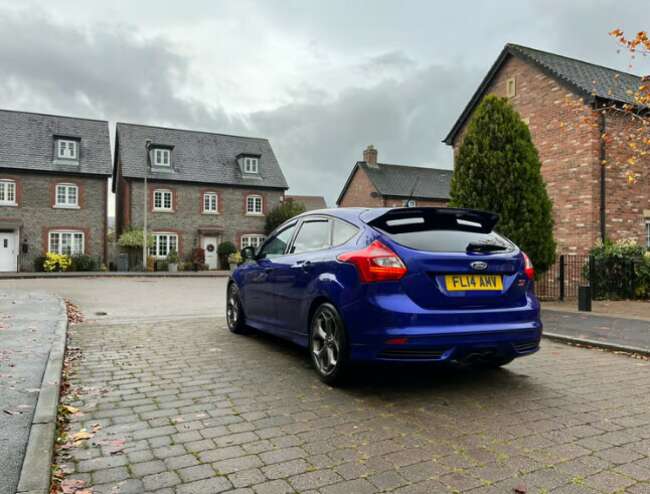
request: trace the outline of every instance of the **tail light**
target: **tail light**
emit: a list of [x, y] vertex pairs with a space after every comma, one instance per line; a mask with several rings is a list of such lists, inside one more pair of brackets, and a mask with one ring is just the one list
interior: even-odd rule
[[529, 280], [533, 280], [535, 276], [535, 272], [534, 267], [530, 259], [527, 255], [527, 254], [522, 252], [524, 260], [524, 273]]
[[407, 268], [397, 254], [382, 243], [376, 240], [367, 247], [361, 250], [343, 253], [337, 257], [338, 261], [354, 264], [359, 272], [360, 278], [362, 283], [366, 283], [395, 280], [401, 279], [407, 272]]

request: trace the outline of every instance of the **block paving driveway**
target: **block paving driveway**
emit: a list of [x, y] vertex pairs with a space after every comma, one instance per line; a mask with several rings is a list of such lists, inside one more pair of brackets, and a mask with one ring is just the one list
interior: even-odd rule
[[[74, 472], [69, 477], [86, 480], [97, 493], [287, 493], [360, 494], [378, 492], [413, 493], [463, 492], [482, 493], [556, 493], [613, 492], [650, 493], [650, 362], [605, 352], [570, 347], [544, 341], [541, 352], [496, 371], [439, 370], [419, 367], [359, 369], [350, 385], [336, 390], [319, 383], [303, 351], [281, 341], [261, 335], [242, 337], [229, 334], [221, 317], [167, 321], [96, 322], [71, 327], [71, 344], [84, 352], [71, 383], [84, 391], [77, 403], [84, 413], [72, 423], [72, 432], [101, 423], [101, 428], [85, 447], [71, 449], [67, 467]], [[123, 454], [111, 454], [111, 441], [126, 440]]]

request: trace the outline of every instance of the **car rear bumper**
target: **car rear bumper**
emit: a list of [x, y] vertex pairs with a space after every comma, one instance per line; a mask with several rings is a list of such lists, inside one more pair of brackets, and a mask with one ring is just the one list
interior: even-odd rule
[[395, 299], [387, 306], [380, 300], [372, 299], [350, 305], [342, 310], [350, 342], [351, 359], [357, 361], [433, 362], [484, 360], [503, 360], [532, 354], [538, 350], [542, 332], [542, 324], [539, 317], [539, 303], [531, 296], [525, 306], [513, 308], [449, 310], [424, 310], [407, 305], [396, 310]]

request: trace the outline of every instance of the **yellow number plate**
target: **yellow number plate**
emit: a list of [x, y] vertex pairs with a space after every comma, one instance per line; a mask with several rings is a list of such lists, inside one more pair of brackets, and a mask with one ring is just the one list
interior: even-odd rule
[[502, 275], [482, 275], [472, 274], [468, 275], [462, 274], [457, 275], [445, 275], [445, 281], [446, 287], [448, 291], [501, 291], [503, 288]]

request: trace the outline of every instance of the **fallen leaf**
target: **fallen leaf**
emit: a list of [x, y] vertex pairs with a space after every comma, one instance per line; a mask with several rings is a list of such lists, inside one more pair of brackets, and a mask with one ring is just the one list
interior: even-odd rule
[[66, 411], [71, 414], [75, 414], [79, 412], [79, 409], [75, 407], [68, 405], [63, 405], [62, 409], [63, 408]]
[[81, 429], [81, 430], [73, 435], [73, 441], [77, 442], [89, 439], [93, 436], [92, 435], [84, 429]]
[[519, 484], [513, 488], [513, 491], [517, 494], [525, 494], [529, 491], [527, 491], [527, 487], [523, 484]]
[[78, 479], [66, 479], [61, 482], [60, 488], [63, 494], [81, 494], [81, 489], [85, 488], [86, 483], [84, 480]]

